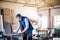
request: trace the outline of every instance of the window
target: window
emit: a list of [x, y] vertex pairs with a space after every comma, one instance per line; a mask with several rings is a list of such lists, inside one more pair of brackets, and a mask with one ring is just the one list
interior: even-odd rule
[[48, 27], [48, 17], [46, 16], [42, 16], [42, 23], [41, 27], [42, 31], [43, 29], [47, 29]]
[[60, 8], [54, 8], [56, 9], [52, 9], [51, 12], [51, 13], [53, 17], [53, 26], [54, 28], [59, 27], [60, 23]]
[[54, 15], [54, 26], [55, 28], [59, 26], [60, 24], [60, 15], [56, 15], [55, 17]]
[[40, 17], [41, 19], [41, 23], [40, 21], [41, 26], [41, 30], [47, 30], [49, 24], [48, 23], [48, 9], [44, 9], [46, 10], [42, 10], [38, 13], [42, 15]]
[[23, 16], [26, 16], [31, 19], [36, 20], [38, 19], [37, 8], [35, 7], [24, 6], [21, 10], [20, 14], [21, 12]]

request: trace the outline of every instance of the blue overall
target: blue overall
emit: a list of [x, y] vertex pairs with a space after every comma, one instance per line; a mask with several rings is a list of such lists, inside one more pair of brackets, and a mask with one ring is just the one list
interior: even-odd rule
[[21, 27], [22, 26], [25, 30], [26, 25], [25, 24], [25, 18], [27, 18], [28, 20], [29, 25], [28, 23], [29, 27], [24, 33], [23, 40], [27, 40], [27, 36], [28, 36], [28, 40], [32, 40], [32, 32], [33, 28], [30, 22], [28, 18], [26, 17], [21, 16], [21, 21], [19, 21]]

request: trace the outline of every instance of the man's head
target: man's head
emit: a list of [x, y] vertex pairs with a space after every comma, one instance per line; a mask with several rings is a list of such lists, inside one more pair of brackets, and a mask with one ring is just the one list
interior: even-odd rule
[[21, 19], [21, 14], [17, 14], [16, 17], [18, 20], [19, 22]]

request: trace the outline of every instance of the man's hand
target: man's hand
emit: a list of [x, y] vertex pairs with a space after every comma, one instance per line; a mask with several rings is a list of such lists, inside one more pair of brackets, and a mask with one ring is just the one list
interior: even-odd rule
[[23, 32], [20, 32], [20, 34], [23, 34]]
[[23, 35], [23, 32], [18, 33], [21, 35]]

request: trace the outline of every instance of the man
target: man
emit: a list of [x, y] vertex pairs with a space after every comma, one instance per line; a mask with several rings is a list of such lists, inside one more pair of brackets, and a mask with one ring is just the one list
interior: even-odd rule
[[28, 40], [32, 40], [32, 32], [33, 28], [28, 18], [20, 15], [21, 14], [17, 14], [16, 17], [18, 19], [19, 23], [19, 27], [18, 27], [16, 32], [18, 33], [19, 29], [22, 28], [23, 28], [21, 32], [19, 33], [22, 34], [23, 34], [23, 40], [27, 40], [27, 36], [28, 36]]

